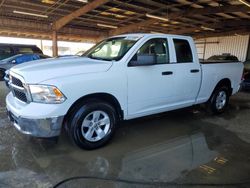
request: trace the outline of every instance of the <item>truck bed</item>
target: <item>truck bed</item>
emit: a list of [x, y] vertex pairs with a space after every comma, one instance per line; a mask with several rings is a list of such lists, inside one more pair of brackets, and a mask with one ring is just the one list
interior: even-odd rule
[[201, 60], [200, 63], [203, 64], [210, 64], [225, 63], [242, 63], [239, 61], [235, 62], [237, 61], [225, 60]]
[[214, 85], [215, 87], [221, 80], [226, 78], [230, 80], [232, 88], [232, 94], [236, 93], [239, 90], [241, 81], [242, 74], [238, 74], [243, 70], [243, 63], [241, 62], [231, 62], [233, 61], [228, 62], [222, 61], [223, 62], [217, 61], [209, 61], [205, 62], [200, 62], [202, 73], [202, 81], [200, 91], [196, 101], [199, 103], [206, 102], [206, 101], [211, 95], [214, 89]]

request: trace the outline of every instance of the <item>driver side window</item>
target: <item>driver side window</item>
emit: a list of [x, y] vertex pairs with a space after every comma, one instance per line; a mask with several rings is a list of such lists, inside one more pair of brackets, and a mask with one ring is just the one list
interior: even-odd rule
[[159, 38], [155, 38], [157, 39], [152, 39], [146, 42], [137, 52], [137, 56], [141, 56], [141, 55], [150, 57], [154, 57], [156, 64], [164, 64], [169, 63], [169, 55], [168, 48], [167, 39]]

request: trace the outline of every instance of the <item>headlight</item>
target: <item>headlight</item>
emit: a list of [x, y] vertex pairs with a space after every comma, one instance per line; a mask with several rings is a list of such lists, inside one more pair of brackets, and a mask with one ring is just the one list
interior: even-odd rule
[[63, 94], [58, 88], [54, 86], [44, 85], [29, 85], [29, 88], [31, 96], [33, 102], [43, 103], [47, 103], [52, 104], [65, 102], [66, 98]]

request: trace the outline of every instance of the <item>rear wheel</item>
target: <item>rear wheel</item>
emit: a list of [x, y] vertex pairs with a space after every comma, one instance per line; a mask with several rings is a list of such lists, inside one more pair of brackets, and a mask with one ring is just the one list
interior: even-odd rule
[[112, 106], [107, 103], [100, 101], [93, 100], [87, 103], [83, 103], [78, 106], [70, 115], [69, 121], [67, 126], [69, 126], [67, 129], [68, 134], [73, 142], [80, 147], [84, 149], [93, 149], [98, 148], [105, 145], [112, 137], [114, 133], [117, 120], [115, 110]]
[[213, 114], [220, 114], [224, 112], [225, 111], [229, 101], [229, 96], [230, 96], [229, 92], [229, 88], [226, 86], [220, 86], [222, 87], [218, 87], [213, 93], [209, 101], [209, 103], [210, 109]]

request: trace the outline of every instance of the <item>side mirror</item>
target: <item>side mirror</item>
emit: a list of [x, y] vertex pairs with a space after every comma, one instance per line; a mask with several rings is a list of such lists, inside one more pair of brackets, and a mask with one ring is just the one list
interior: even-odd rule
[[130, 60], [132, 61], [130, 61], [128, 66], [147, 66], [154, 65], [156, 64], [157, 56], [153, 54], [153, 55], [146, 54], [142, 54], [138, 55], [137, 54]]

